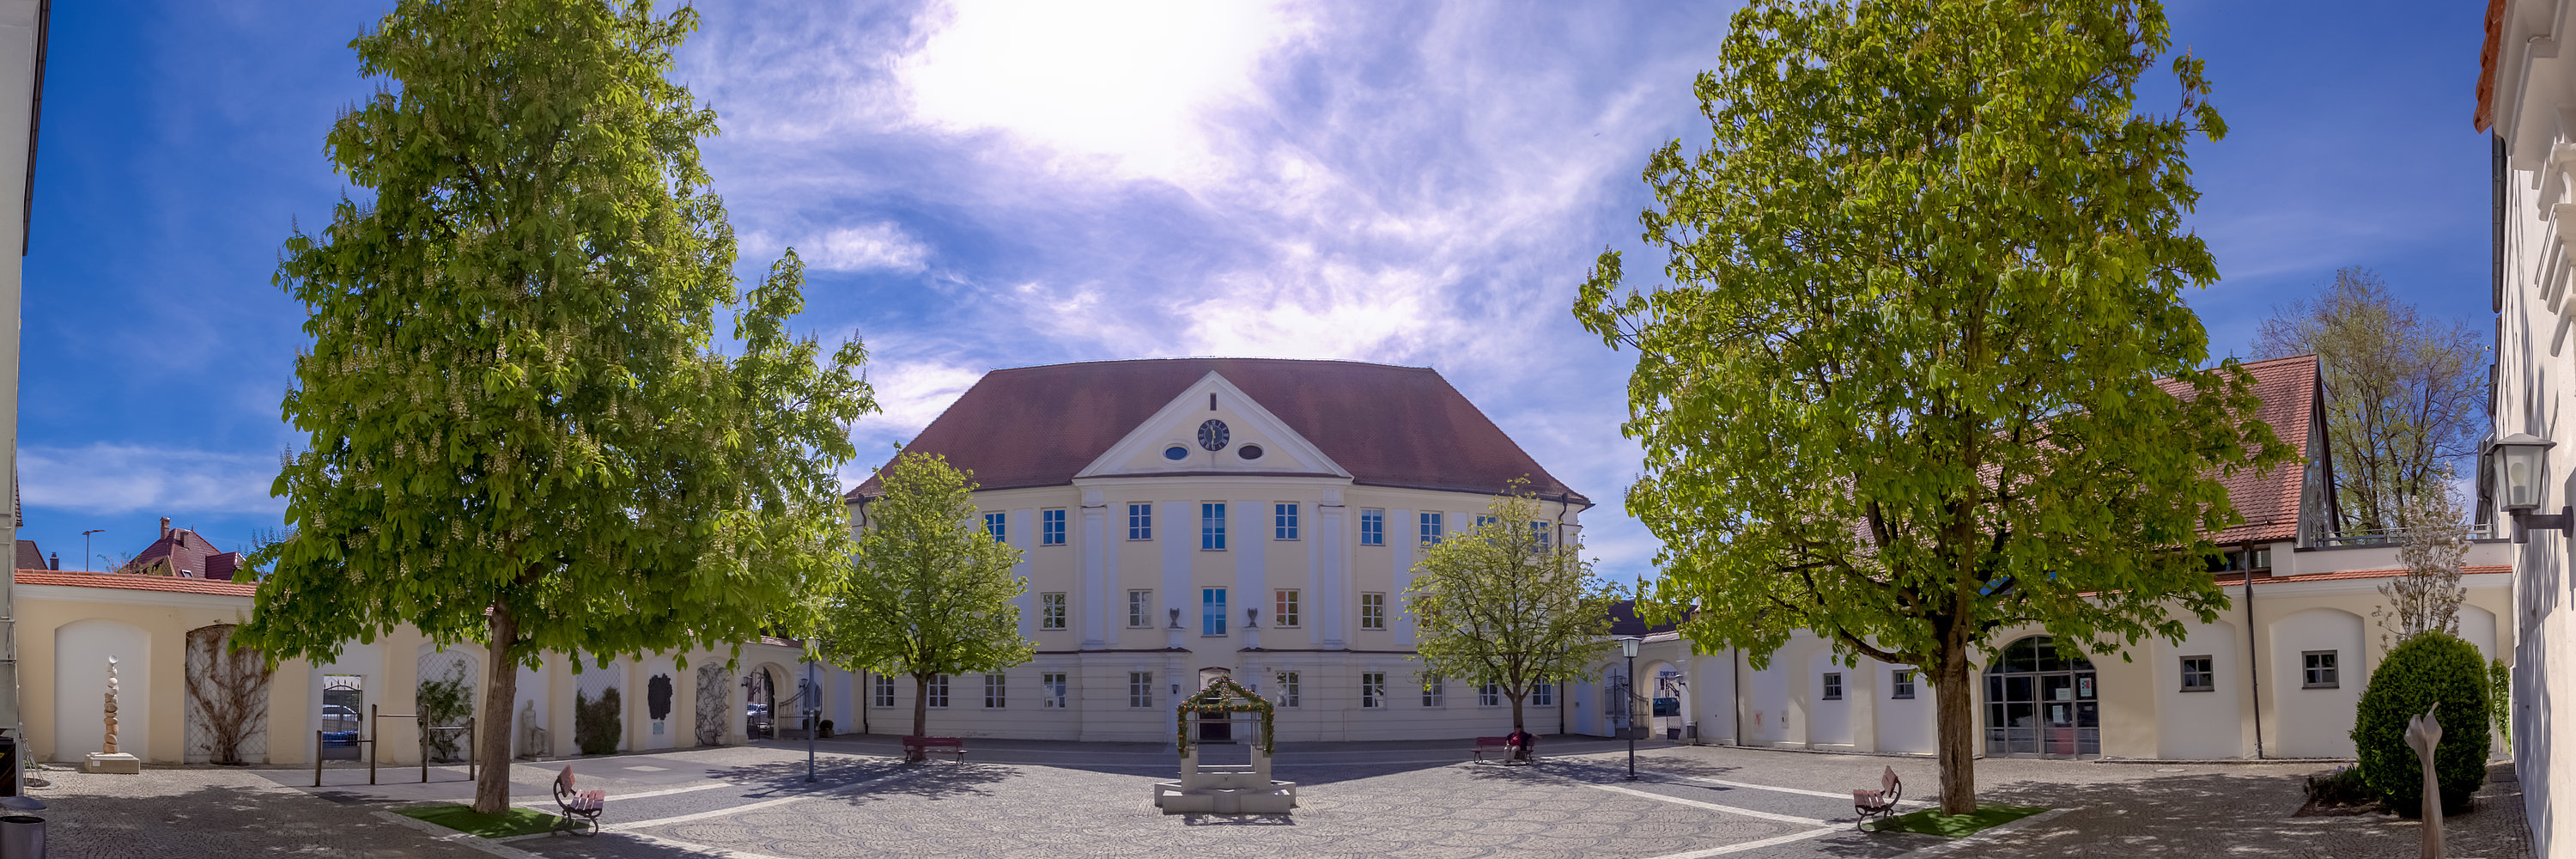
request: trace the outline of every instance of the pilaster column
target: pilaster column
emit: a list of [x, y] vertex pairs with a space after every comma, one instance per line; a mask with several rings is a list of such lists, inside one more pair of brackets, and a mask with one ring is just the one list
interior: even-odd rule
[[1106, 581], [1108, 543], [1106, 539], [1106, 506], [1103, 493], [1096, 489], [1083, 489], [1082, 496], [1080, 541], [1082, 622], [1081, 635], [1082, 646], [1086, 649], [1100, 648], [1106, 645], [1110, 596]]

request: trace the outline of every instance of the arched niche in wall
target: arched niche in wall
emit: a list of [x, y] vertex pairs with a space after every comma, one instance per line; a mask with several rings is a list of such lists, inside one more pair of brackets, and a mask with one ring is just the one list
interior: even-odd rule
[[151, 696], [150, 634], [142, 628], [122, 621], [94, 618], [68, 623], [55, 629], [54, 703], [54, 759], [61, 761], [82, 761], [87, 753], [101, 751], [106, 732], [104, 723], [108, 660], [112, 656], [118, 660], [118, 750], [149, 760]]

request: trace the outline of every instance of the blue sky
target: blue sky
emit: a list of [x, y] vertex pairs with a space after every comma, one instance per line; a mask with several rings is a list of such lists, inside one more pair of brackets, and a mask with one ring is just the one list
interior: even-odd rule
[[[1075, 360], [1205, 354], [1359, 359], [1436, 367], [1555, 474], [1602, 503], [1586, 516], [1591, 544], [1611, 578], [1650, 574], [1654, 540], [1619, 508], [1640, 456], [1618, 433], [1629, 355], [1609, 353], [1566, 312], [1591, 257], [1606, 245], [1635, 250], [1643, 158], [1660, 141], [1704, 134], [1688, 84], [1713, 58], [1733, 4], [1481, 2], [998, 4], [700, 2], [707, 25], [683, 52], [678, 77], [722, 113], [725, 133], [702, 148], [743, 240], [746, 277], [792, 243], [811, 264], [805, 328], [865, 336], [885, 413], [861, 424], [855, 479], [989, 368]], [[322, 159], [321, 139], [339, 109], [372, 91], [346, 47], [386, 2], [135, 2], [55, 4], [24, 307], [21, 451], [27, 537], [78, 569], [84, 529], [107, 560], [142, 549], [164, 515], [228, 548], [279, 524], [282, 502], [268, 496], [278, 452], [301, 441], [278, 419], [302, 314], [270, 281], [289, 225], [320, 223], [345, 187]], [[2223, 282], [2190, 296], [2220, 351], [2247, 351], [2258, 320], [2349, 264], [2376, 267], [2402, 296], [2441, 316], [2488, 319], [2487, 139], [2469, 128], [2480, 35], [2478, 3], [2175, 2], [2175, 41], [2205, 58], [2231, 136], [2193, 150], [2202, 203], [2191, 224], [2215, 249]], [[1650, 272], [1661, 258], [1631, 253], [1631, 273]]]

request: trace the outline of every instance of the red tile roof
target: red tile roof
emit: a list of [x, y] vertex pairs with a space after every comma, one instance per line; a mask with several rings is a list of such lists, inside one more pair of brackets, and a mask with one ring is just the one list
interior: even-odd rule
[[[241, 560], [239, 552], [219, 552], [201, 535], [189, 529], [173, 529], [166, 529], [166, 533], [118, 570], [125, 573], [141, 573], [151, 569], [160, 560], [169, 559], [169, 568], [160, 574], [178, 576], [184, 572], [187, 577], [227, 581], [234, 577]], [[20, 567], [30, 566], [21, 562]]]
[[[1433, 369], [1343, 361], [1246, 358], [1180, 358], [1088, 362], [995, 370], [988, 373], [906, 446], [907, 451], [944, 455], [954, 465], [971, 470], [980, 489], [1000, 489], [1062, 485], [1210, 371], [1217, 372], [1351, 473], [1357, 484], [1491, 493], [1504, 491], [1512, 479], [1526, 476], [1534, 493], [1588, 505], [1589, 500], [1554, 478]], [[848, 494], [850, 499], [881, 494], [873, 476]]]
[[[2209, 536], [2216, 543], [2293, 540], [2298, 532], [2305, 462], [2312, 456], [2326, 456], [2326, 451], [2309, 451], [2310, 422], [2317, 418], [2314, 408], [2318, 381], [2318, 360], [2313, 354], [2246, 363], [2244, 367], [2254, 378], [2254, 393], [2263, 401], [2255, 417], [2270, 425], [2276, 436], [2298, 453], [2290, 463], [2267, 472], [2246, 471], [2221, 478], [2243, 523]], [[2189, 389], [2171, 381], [2159, 383], [2176, 394], [2189, 395]]]
[[237, 582], [127, 573], [67, 572], [36, 569], [18, 569], [14, 580], [19, 584], [106, 588], [248, 597], [255, 593], [257, 586], [254, 582]]
[[[2387, 578], [2405, 575], [2408, 571], [2402, 568], [2341, 571], [2272, 577], [2256, 577], [2253, 581], [2257, 585], [2270, 584], [2353, 579]], [[2466, 575], [2509, 573], [2513, 568], [2509, 565], [2463, 566], [2462, 573]], [[2219, 573], [2219, 580], [2222, 585], [2241, 582], [2241, 579], [2230, 579], [2228, 573]]]
[[2494, 97], [2497, 80], [2497, 64], [2500, 57], [2508, 0], [2489, 0], [2484, 19], [2484, 38], [2480, 55], [2479, 72], [2475, 92], [2475, 109], [2473, 115], [2473, 130], [2485, 133], [2493, 126]]

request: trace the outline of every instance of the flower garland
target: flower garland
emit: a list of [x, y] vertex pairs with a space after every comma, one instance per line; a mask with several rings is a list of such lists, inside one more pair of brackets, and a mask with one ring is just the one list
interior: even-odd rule
[[1176, 747], [1181, 755], [1190, 754], [1192, 716], [1251, 712], [1259, 714], [1260, 746], [1263, 756], [1275, 754], [1274, 705], [1241, 686], [1230, 678], [1219, 677], [1199, 692], [1184, 698], [1176, 709]]

